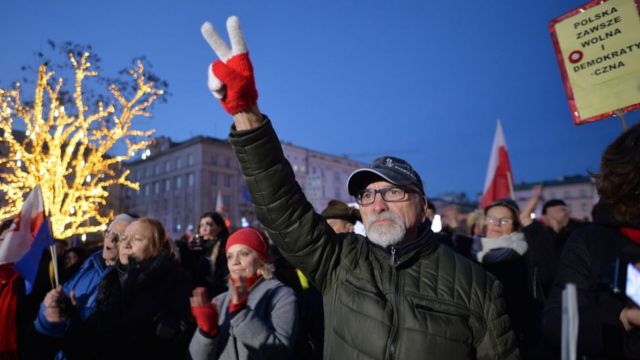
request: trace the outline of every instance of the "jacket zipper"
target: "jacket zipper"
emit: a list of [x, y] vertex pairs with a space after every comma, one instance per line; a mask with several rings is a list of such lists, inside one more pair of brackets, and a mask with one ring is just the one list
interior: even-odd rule
[[393, 303], [392, 307], [393, 315], [392, 327], [388, 341], [387, 346], [387, 353], [386, 360], [393, 360], [396, 355], [397, 340], [399, 323], [399, 299], [400, 295], [399, 282], [399, 275], [396, 270], [395, 265], [397, 262], [396, 252], [396, 248], [392, 246], [391, 251], [391, 259], [393, 282]]
[[396, 248], [392, 246], [391, 249], [391, 253], [390, 264], [391, 266], [395, 266], [398, 260], [396, 254], [397, 249]]

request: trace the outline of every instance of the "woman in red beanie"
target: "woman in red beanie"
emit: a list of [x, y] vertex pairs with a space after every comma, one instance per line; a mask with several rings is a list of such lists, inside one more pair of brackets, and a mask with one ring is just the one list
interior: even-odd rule
[[297, 305], [294, 291], [272, 277], [273, 266], [268, 263], [268, 246], [265, 236], [259, 231], [253, 228], [242, 228], [229, 236], [225, 247], [229, 272], [229, 290], [210, 301], [204, 288], [196, 288], [191, 299], [192, 312], [199, 326], [191, 341], [189, 349], [193, 359], [277, 359], [290, 358], [294, 347], [297, 322]]

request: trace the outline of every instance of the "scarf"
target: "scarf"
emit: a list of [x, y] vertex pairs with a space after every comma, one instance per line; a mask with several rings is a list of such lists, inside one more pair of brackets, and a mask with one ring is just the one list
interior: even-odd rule
[[624, 234], [636, 244], [640, 244], [640, 230], [634, 228], [628, 227], [622, 227], [621, 226], [620, 231]]
[[[484, 256], [488, 253], [494, 250], [504, 250], [506, 256], [506, 253], [514, 252], [521, 256], [525, 254], [528, 248], [523, 232], [513, 232], [513, 233], [496, 238], [488, 238], [484, 237], [480, 239], [481, 248], [476, 255], [477, 260], [482, 264]], [[500, 259], [493, 259], [492, 263], [496, 262]]]

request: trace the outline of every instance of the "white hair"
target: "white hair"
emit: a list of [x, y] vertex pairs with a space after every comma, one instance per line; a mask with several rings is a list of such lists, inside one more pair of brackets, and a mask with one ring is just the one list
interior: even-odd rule
[[128, 224], [130, 224], [137, 219], [133, 217], [128, 214], [124, 213], [123, 213], [116, 215], [115, 218], [114, 218], [111, 223], [120, 222], [124, 222]]

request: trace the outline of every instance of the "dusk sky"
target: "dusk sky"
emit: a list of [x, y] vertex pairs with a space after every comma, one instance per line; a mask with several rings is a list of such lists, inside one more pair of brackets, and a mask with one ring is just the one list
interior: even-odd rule
[[[583, 4], [585, 0], [491, 1], [383, 1], [375, 0], [307, 1], [279, 0], [273, 1], [129, 0], [125, 1], [1, 0], [0, 17], [4, 29], [0, 35], [0, 87], [5, 88], [21, 76], [20, 67], [25, 64], [38, 66], [33, 52], [47, 50], [47, 39], [90, 44], [102, 59], [103, 72], [108, 75], [128, 65], [133, 57], [144, 55], [153, 63], [153, 71], [169, 82], [172, 96], [166, 104], [155, 105], [152, 118], [136, 120], [140, 127], [157, 129], [157, 135], [166, 135], [178, 142], [200, 134], [226, 139], [231, 120], [207, 89], [206, 67], [216, 57], [200, 34], [201, 23], [208, 20], [226, 37], [225, 21], [230, 14], [239, 16], [255, 68], [260, 109], [271, 118], [281, 140], [335, 155], [345, 154], [364, 163], [386, 153], [409, 160], [423, 177], [428, 197], [448, 191], [465, 191], [472, 197], [482, 190], [497, 118], [503, 125], [516, 183], [554, 179], [562, 176], [597, 171], [602, 150], [623, 130], [617, 117], [582, 126], [573, 125], [549, 31], [549, 21]], [[629, 126], [639, 122], [638, 111], [626, 115]]]

